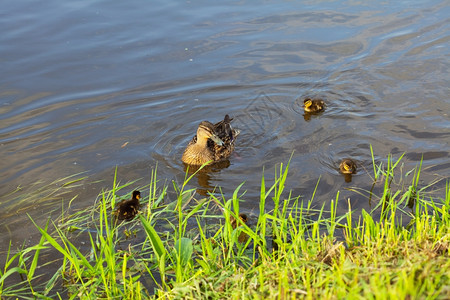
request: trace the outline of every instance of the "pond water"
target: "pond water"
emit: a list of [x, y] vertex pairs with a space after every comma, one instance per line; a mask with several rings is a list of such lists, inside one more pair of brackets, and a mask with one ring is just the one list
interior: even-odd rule
[[[227, 114], [234, 118], [233, 126], [242, 131], [227, 167], [197, 178], [189, 184], [201, 192], [219, 186], [228, 198], [243, 180], [246, 193], [240, 208], [250, 213], [258, 211], [261, 174], [271, 181], [280, 163], [287, 163], [291, 157], [287, 189], [307, 200], [312, 196], [316, 183], [320, 179], [314, 202], [317, 206], [335, 199], [338, 190], [342, 199], [350, 198], [353, 208], [370, 210], [373, 205], [368, 199], [345, 189], [351, 187], [370, 188], [372, 170], [370, 148], [372, 144], [378, 163], [385, 160], [389, 152], [397, 159], [404, 151], [404, 171], [414, 168], [423, 157], [423, 182], [444, 178], [436, 187], [438, 192], [450, 175], [449, 24], [450, 8], [447, 1], [231, 1], [226, 3], [207, 1], [47, 1], [5, 1], [0, 12], [0, 62], [2, 73], [0, 80], [0, 215], [0, 250], [2, 257], [11, 239], [13, 248], [36, 241], [39, 237], [28, 218], [27, 213], [42, 220], [61, 211], [61, 201], [57, 197], [49, 203], [16, 203], [10, 193], [18, 187], [28, 187], [38, 181], [44, 186], [60, 178], [81, 172], [89, 176], [86, 182], [103, 181], [73, 189], [80, 196], [72, 202], [75, 207], [89, 207], [103, 188], [111, 188], [116, 166], [119, 180], [123, 182], [144, 178], [135, 185], [149, 183], [151, 169], [158, 165], [158, 179], [182, 182], [185, 171], [180, 156], [202, 120], [217, 122]], [[304, 116], [301, 106], [305, 97], [320, 97], [328, 103], [325, 112], [310, 117]], [[358, 163], [359, 170], [349, 183], [337, 171], [339, 159], [352, 156]], [[341, 201], [338, 210], [342, 213], [347, 210], [347, 201]]]

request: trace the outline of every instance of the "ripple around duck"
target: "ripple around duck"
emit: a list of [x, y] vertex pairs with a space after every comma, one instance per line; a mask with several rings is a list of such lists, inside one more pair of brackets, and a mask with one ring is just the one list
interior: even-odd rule
[[[370, 150], [370, 145], [371, 141], [367, 139], [367, 137], [358, 135], [357, 133], [350, 132], [344, 133], [337, 131], [332, 131], [329, 135], [315, 141], [314, 144], [315, 146], [310, 148], [309, 151], [314, 160], [318, 161], [319, 169], [326, 173], [335, 174], [339, 174], [339, 165], [342, 159], [346, 158], [350, 158], [354, 160], [358, 167], [357, 176], [366, 173], [367, 168], [372, 164], [372, 160]], [[374, 139], [372, 142], [376, 142]]]
[[[233, 117], [232, 126], [241, 131], [236, 142], [236, 148], [227, 164], [217, 169], [211, 169], [209, 173], [196, 176], [200, 187], [204, 189], [212, 190], [211, 186], [227, 179], [224, 188], [237, 186], [243, 181], [251, 178], [261, 173], [263, 165], [271, 168], [280, 162], [281, 157], [288, 157], [293, 150], [290, 140], [297, 124], [297, 116], [286, 108], [289, 104], [288, 97], [278, 91], [272, 91], [258, 94], [254, 92], [255, 86], [241, 86], [239, 96], [243, 100], [231, 109], [227, 106], [223, 107], [223, 101], [217, 100], [219, 108], [212, 113], [211, 106], [215, 105], [202, 99], [215, 98], [211, 93], [217, 93], [220, 87], [198, 92], [200, 96], [193, 103], [188, 115], [176, 110], [168, 111], [170, 118], [187, 120], [183, 123], [177, 122], [167, 122], [163, 120], [153, 120], [149, 134], [144, 140], [150, 147], [149, 152], [154, 160], [181, 175], [185, 169], [180, 158], [186, 146], [195, 134], [200, 121], [205, 120], [216, 122], [221, 121], [226, 113]], [[258, 190], [256, 186], [259, 182], [259, 178], [246, 183], [246, 188]], [[228, 171], [217, 172], [221, 168], [226, 168]], [[154, 107], [153, 109], [161, 112], [161, 108]], [[230, 97], [237, 97], [237, 95], [230, 95]]]
[[[228, 85], [222, 86], [213, 86], [209, 84], [194, 92], [189, 90], [191, 94], [187, 100], [183, 95], [186, 94], [186, 89], [181, 96], [177, 90], [175, 93], [167, 93], [166, 97], [174, 100], [152, 107], [152, 115], [156, 116], [152, 118], [151, 127], [148, 128], [148, 134], [143, 141], [150, 145], [149, 151], [156, 161], [161, 161], [169, 167], [183, 171], [184, 167], [181, 161], [182, 153], [189, 142], [196, 133], [199, 123], [205, 120], [215, 123], [223, 120], [225, 114], [229, 114], [233, 119], [232, 126], [244, 132], [238, 138], [241, 143], [245, 139], [245, 135], [249, 133], [242, 129], [239, 121], [240, 115], [235, 113], [236, 108], [230, 109], [227, 104], [215, 95], [231, 93], [229, 97], [235, 97], [238, 92], [230, 89]], [[245, 91], [248, 87], [241, 87], [238, 90]], [[211, 109], [216, 105], [216, 111]], [[190, 114], [185, 114], [188, 108]], [[152, 99], [147, 100], [153, 103]], [[210, 99], [215, 99], [213, 103]], [[240, 142], [238, 146], [243, 146]], [[184, 120], [180, 123], [178, 120]], [[166, 120], [174, 120], [173, 122]]]
[[304, 116], [305, 120], [310, 120], [309, 116], [314, 118], [314, 114], [305, 114], [302, 106], [304, 99], [308, 98], [324, 100], [326, 106], [323, 115], [328, 118], [339, 119], [346, 119], [354, 117], [367, 118], [371, 119], [375, 117], [375, 114], [370, 107], [370, 95], [365, 92], [359, 92], [350, 88], [344, 83], [336, 84], [333, 83], [324, 85], [319, 89], [313, 88], [303, 89], [298, 96], [292, 103], [290, 109], [300, 115]]

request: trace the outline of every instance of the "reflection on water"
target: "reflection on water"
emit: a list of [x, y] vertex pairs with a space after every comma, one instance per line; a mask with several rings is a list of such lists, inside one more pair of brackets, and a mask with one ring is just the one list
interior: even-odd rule
[[[158, 166], [158, 178], [168, 181], [183, 182], [186, 168], [179, 159], [201, 120], [218, 120], [227, 113], [235, 118], [233, 126], [241, 130], [234, 153], [227, 161], [200, 171], [189, 184], [203, 196], [220, 186], [225, 197], [230, 197], [235, 188], [244, 181], [245, 196], [241, 204], [242, 211], [258, 210], [261, 175], [272, 181], [275, 168], [291, 159], [286, 187], [304, 199], [310, 199], [319, 180], [313, 203], [319, 206], [335, 198], [350, 199], [353, 208], [371, 210], [380, 199], [369, 199], [346, 188], [353, 187], [371, 190], [373, 170], [370, 144], [374, 148], [375, 162], [385, 162], [387, 152], [398, 158], [405, 151], [403, 170], [409, 170], [423, 160], [421, 181], [431, 181], [437, 173], [444, 179], [450, 175], [449, 155], [450, 133], [448, 90], [448, 17], [450, 10], [445, 1], [401, 1], [387, 6], [378, 1], [366, 2], [339, 1], [263, 2], [256, 11], [253, 2], [228, 3], [161, 1], [151, 6], [144, 2], [134, 6], [124, 2], [97, 1], [70, 3], [51, 1], [35, 5], [35, 0], [8, 2], [1, 17], [0, 55], [3, 75], [0, 81], [0, 172], [1, 237], [5, 246], [12, 236], [14, 248], [30, 235], [28, 218], [21, 209], [11, 217], [12, 207], [8, 193], [39, 180], [47, 182], [80, 172], [88, 172], [92, 181], [103, 180], [90, 187], [82, 186], [75, 192], [83, 195], [72, 202], [77, 207], [89, 207], [104, 186], [110, 187], [116, 165], [122, 182], [140, 179], [144, 186], [153, 166]], [[306, 115], [300, 106], [307, 96], [326, 100], [326, 111], [316, 115]], [[350, 182], [339, 173], [339, 159], [350, 157], [358, 162], [358, 173], [352, 176]], [[338, 204], [338, 214], [348, 211], [346, 200]], [[43, 217], [49, 213], [36, 202], [36, 208]], [[443, 194], [438, 183], [435, 192]], [[382, 187], [374, 186], [374, 192], [379, 192]]]
[[221, 171], [223, 169], [227, 169], [230, 165], [230, 160], [226, 159], [209, 165], [200, 166], [188, 165], [183, 162], [184, 168], [184, 172], [189, 175], [194, 174], [197, 179], [198, 184], [199, 188], [196, 190], [199, 194], [203, 196], [207, 196], [211, 193], [214, 193], [217, 187], [211, 184], [212, 180], [212, 173], [216, 173]]

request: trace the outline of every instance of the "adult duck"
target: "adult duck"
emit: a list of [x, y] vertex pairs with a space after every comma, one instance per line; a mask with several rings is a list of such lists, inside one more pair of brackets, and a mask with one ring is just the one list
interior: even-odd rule
[[216, 162], [228, 158], [234, 150], [235, 146], [235, 138], [241, 133], [237, 130], [232, 128], [230, 123], [233, 119], [226, 115], [223, 121], [213, 124], [208, 121], [204, 121], [199, 124], [197, 131], [197, 133], [189, 143], [186, 148], [182, 156], [182, 161], [189, 165], [202, 165], [208, 162]]

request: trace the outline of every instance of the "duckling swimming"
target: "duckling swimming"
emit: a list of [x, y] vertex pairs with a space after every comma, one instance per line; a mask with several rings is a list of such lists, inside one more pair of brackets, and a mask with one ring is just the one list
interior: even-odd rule
[[202, 165], [209, 161], [217, 162], [230, 156], [235, 147], [235, 140], [240, 132], [232, 128], [230, 124], [232, 120], [227, 114], [223, 120], [213, 125], [213, 124], [207, 121], [200, 122], [197, 133], [189, 143], [182, 156], [182, 161], [189, 165]]
[[315, 113], [323, 111], [325, 107], [325, 103], [324, 101], [320, 99], [316, 99], [306, 98], [304, 101], [304, 106], [303, 104], [304, 110], [305, 112], [310, 113]]
[[339, 167], [341, 173], [344, 174], [355, 174], [356, 172], [356, 168], [357, 168], [356, 164], [353, 160], [349, 159], [343, 159], [340, 164]]
[[139, 191], [135, 190], [134, 192], [133, 190], [132, 198], [129, 200], [123, 200], [117, 204], [117, 208], [115, 212], [115, 214], [118, 220], [130, 220], [136, 215], [139, 210], [140, 206], [140, 202], [139, 201], [141, 196]]

